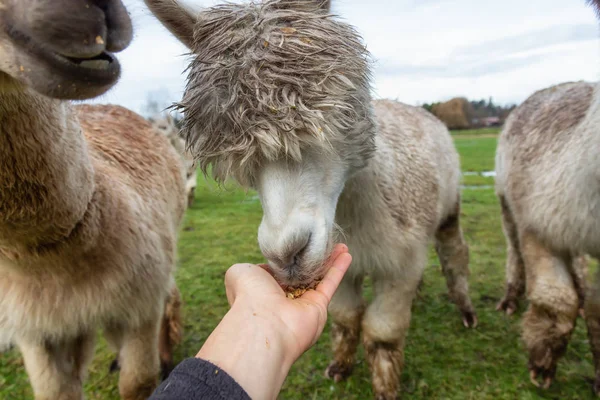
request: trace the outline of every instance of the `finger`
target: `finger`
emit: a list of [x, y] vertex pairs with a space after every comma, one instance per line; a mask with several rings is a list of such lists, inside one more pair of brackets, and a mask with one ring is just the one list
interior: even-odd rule
[[348, 252], [348, 248], [345, 244], [341, 243], [337, 243], [334, 247], [331, 254], [325, 262], [326, 265], [331, 265], [340, 254]]
[[[238, 292], [242, 289], [244, 283], [251, 274], [255, 274], [257, 270], [257, 265], [252, 264], [248, 263], [240, 263], [232, 266], [226, 271], [225, 278], [225, 283], [226, 293], [229, 304], [233, 304], [233, 302], [237, 296]], [[264, 270], [261, 266], [260, 270]]]
[[341, 253], [333, 262], [331, 267], [327, 272], [325, 276], [316, 289], [316, 291], [324, 295], [328, 305], [349, 267], [351, 263], [352, 259], [351, 255], [348, 253]]

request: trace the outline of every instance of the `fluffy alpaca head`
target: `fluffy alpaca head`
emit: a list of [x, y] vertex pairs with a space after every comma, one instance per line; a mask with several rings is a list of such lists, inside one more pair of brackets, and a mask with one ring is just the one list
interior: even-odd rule
[[128, 46], [132, 38], [132, 27], [130, 17], [120, 0], [89, 1], [83, 0], [0, 0], [0, 89], [6, 89], [8, 85], [15, 82], [26, 85], [46, 96], [62, 99], [88, 99], [104, 93], [117, 82], [120, 72], [118, 60], [110, 53], [120, 51]]
[[193, 56], [184, 97], [178, 107], [184, 114], [183, 133], [202, 170], [206, 172], [211, 165], [214, 177], [222, 181], [232, 174], [242, 185], [253, 185], [256, 170], [265, 162], [283, 159], [301, 161], [305, 148], [311, 148], [338, 156], [353, 169], [363, 167], [373, 151], [373, 125], [370, 108], [370, 63], [367, 51], [356, 31], [350, 25], [334, 20], [328, 13], [328, 4], [304, 0], [271, 0], [261, 3], [219, 5], [197, 14], [191, 48]]
[[334, 221], [337, 201], [349, 175], [366, 165], [374, 150], [375, 131], [371, 107], [369, 54], [354, 28], [329, 16], [329, 0], [267, 0], [261, 3], [221, 5], [193, 14], [172, 0], [145, 0], [149, 7], [170, 31], [193, 51], [185, 94], [178, 108], [184, 113], [183, 133], [191, 150], [205, 174], [210, 166], [216, 179], [222, 181], [232, 175], [243, 185], [253, 187], [258, 191], [264, 214], [258, 233], [259, 246], [279, 281], [291, 285], [305, 285], [321, 275], [334, 241]]

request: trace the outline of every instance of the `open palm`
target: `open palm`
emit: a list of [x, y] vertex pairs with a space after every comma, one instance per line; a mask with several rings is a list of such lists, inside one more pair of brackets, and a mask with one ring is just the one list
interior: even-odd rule
[[342, 244], [336, 245], [328, 262], [331, 266], [324, 277], [315, 290], [309, 290], [296, 300], [288, 298], [280, 286], [270, 273], [267, 265], [237, 264], [231, 267], [227, 272], [225, 282], [229, 304], [243, 307], [254, 317], [258, 317], [258, 323], [270, 325], [279, 335], [285, 346], [287, 355], [295, 360], [304, 352], [317, 341], [324, 328], [327, 318], [327, 307], [334, 293], [341, 281], [351, 262], [351, 257], [346, 246]]

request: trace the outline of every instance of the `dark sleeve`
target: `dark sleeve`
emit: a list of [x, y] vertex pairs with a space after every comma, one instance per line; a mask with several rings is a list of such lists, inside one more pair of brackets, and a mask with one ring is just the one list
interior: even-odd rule
[[191, 358], [183, 361], [174, 369], [166, 380], [155, 390], [153, 394], [148, 400], [251, 400], [242, 387], [231, 377], [221, 369], [207, 361], [195, 358]]

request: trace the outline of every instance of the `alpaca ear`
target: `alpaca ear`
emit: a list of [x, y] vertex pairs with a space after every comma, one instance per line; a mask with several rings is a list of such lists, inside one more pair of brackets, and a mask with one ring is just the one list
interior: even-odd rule
[[176, 0], [145, 0], [146, 5], [158, 20], [180, 41], [190, 50], [193, 44], [194, 28], [197, 21], [194, 11], [187, 8]]

